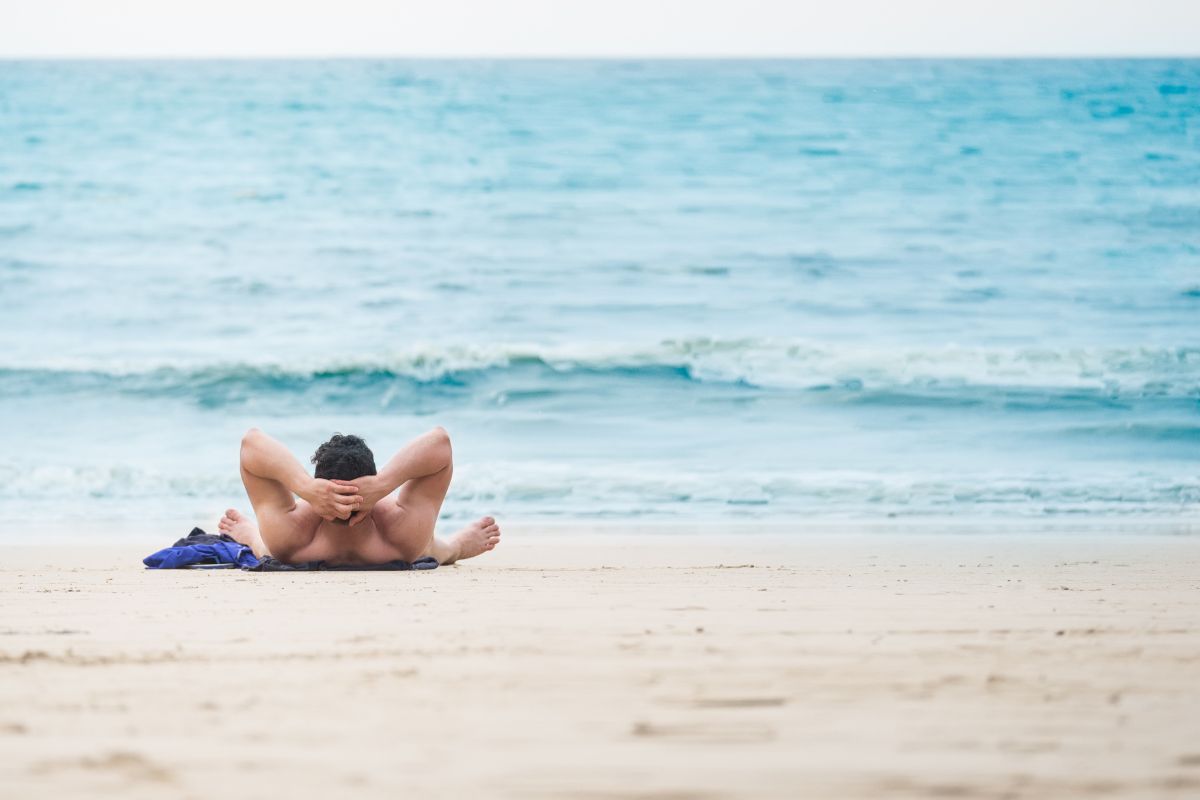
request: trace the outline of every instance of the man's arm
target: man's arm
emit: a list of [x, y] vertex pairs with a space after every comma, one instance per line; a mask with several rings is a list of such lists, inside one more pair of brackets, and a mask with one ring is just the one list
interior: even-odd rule
[[[363, 501], [350, 520], [352, 526], [369, 513], [375, 504], [411, 480], [437, 474], [452, 467], [452, 449], [448, 433], [442, 427], [436, 427], [412, 441], [394, 455], [375, 476], [367, 476], [353, 481]], [[396, 497], [397, 504], [401, 504], [402, 494]], [[349, 486], [348, 482], [336, 482], [341, 486]]]
[[348, 519], [363, 501], [355, 484], [313, 478], [282, 444], [258, 429], [250, 429], [242, 439], [240, 462], [248, 492], [257, 514], [263, 510], [286, 513], [295, 508], [295, 496], [299, 496], [308, 502], [321, 517], [327, 520]]

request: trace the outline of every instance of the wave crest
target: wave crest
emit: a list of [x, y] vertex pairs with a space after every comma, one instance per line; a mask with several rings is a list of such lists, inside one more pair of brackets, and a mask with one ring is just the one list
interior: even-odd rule
[[608, 374], [673, 376], [694, 382], [735, 384], [770, 389], [797, 390], [851, 389], [855, 390], [950, 389], [965, 387], [1009, 387], [1019, 389], [1091, 390], [1117, 394], [1187, 397], [1200, 396], [1200, 347], [1074, 348], [991, 348], [948, 345], [935, 347], [834, 345], [791, 340], [690, 338], [664, 340], [654, 345], [550, 345], [520, 344], [423, 346], [368, 358], [303, 358], [287, 361], [190, 361], [95, 359], [61, 359], [0, 365], [0, 378], [48, 388], [60, 381], [125, 384], [127, 388], [181, 389], [219, 384], [293, 383], [405, 379], [416, 383], [467, 382], [482, 374], [523, 370], [543, 371], [548, 380], [568, 374]]

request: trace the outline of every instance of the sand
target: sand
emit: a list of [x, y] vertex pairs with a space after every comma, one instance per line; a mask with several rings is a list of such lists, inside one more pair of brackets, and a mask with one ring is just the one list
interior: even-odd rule
[[472, 562], [424, 573], [293, 575], [141, 570], [142, 546], [66, 550], [62, 547], [0, 547], [0, 795], [7, 797], [466, 797], [601, 798], [848, 797], [1200, 797], [1200, 537], [1137, 535], [896, 535], [696, 536], [680, 533], [527, 535], [509, 525], [501, 550]]

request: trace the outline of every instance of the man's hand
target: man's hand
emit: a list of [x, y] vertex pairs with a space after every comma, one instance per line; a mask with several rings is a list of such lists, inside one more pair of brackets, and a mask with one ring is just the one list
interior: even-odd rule
[[361, 476], [352, 482], [336, 480], [331, 481], [338, 486], [356, 488], [360, 501], [357, 508], [349, 520], [349, 525], [353, 526], [370, 514], [376, 503], [389, 495], [391, 490], [381, 478], [377, 476]]
[[357, 485], [349, 482], [313, 479], [300, 494], [324, 520], [331, 521], [338, 519], [348, 520], [365, 500], [359, 494]]

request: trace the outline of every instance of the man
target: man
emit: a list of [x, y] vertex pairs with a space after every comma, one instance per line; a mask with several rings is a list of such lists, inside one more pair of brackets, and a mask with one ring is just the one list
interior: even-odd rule
[[[241, 441], [241, 476], [259, 524], [231, 508], [219, 522], [219, 529], [250, 548], [260, 558], [268, 554], [283, 562], [327, 561], [343, 564], [374, 564], [432, 556], [445, 565], [492, 550], [499, 542], [500, 530], [493, 517], [481, 517], [444, 541], [434, 536], [434, 526], [452, 478], [452, 450], [448, 434], [440, 426], [410, 442], [377, 472], [372, 452], [360, 437], [335, 435], [314, 453], [315, 477], [311, 476], [281, 443], [255, 428], [247, 432]], [[381, 502], [398, 489], [394, 502]]]

